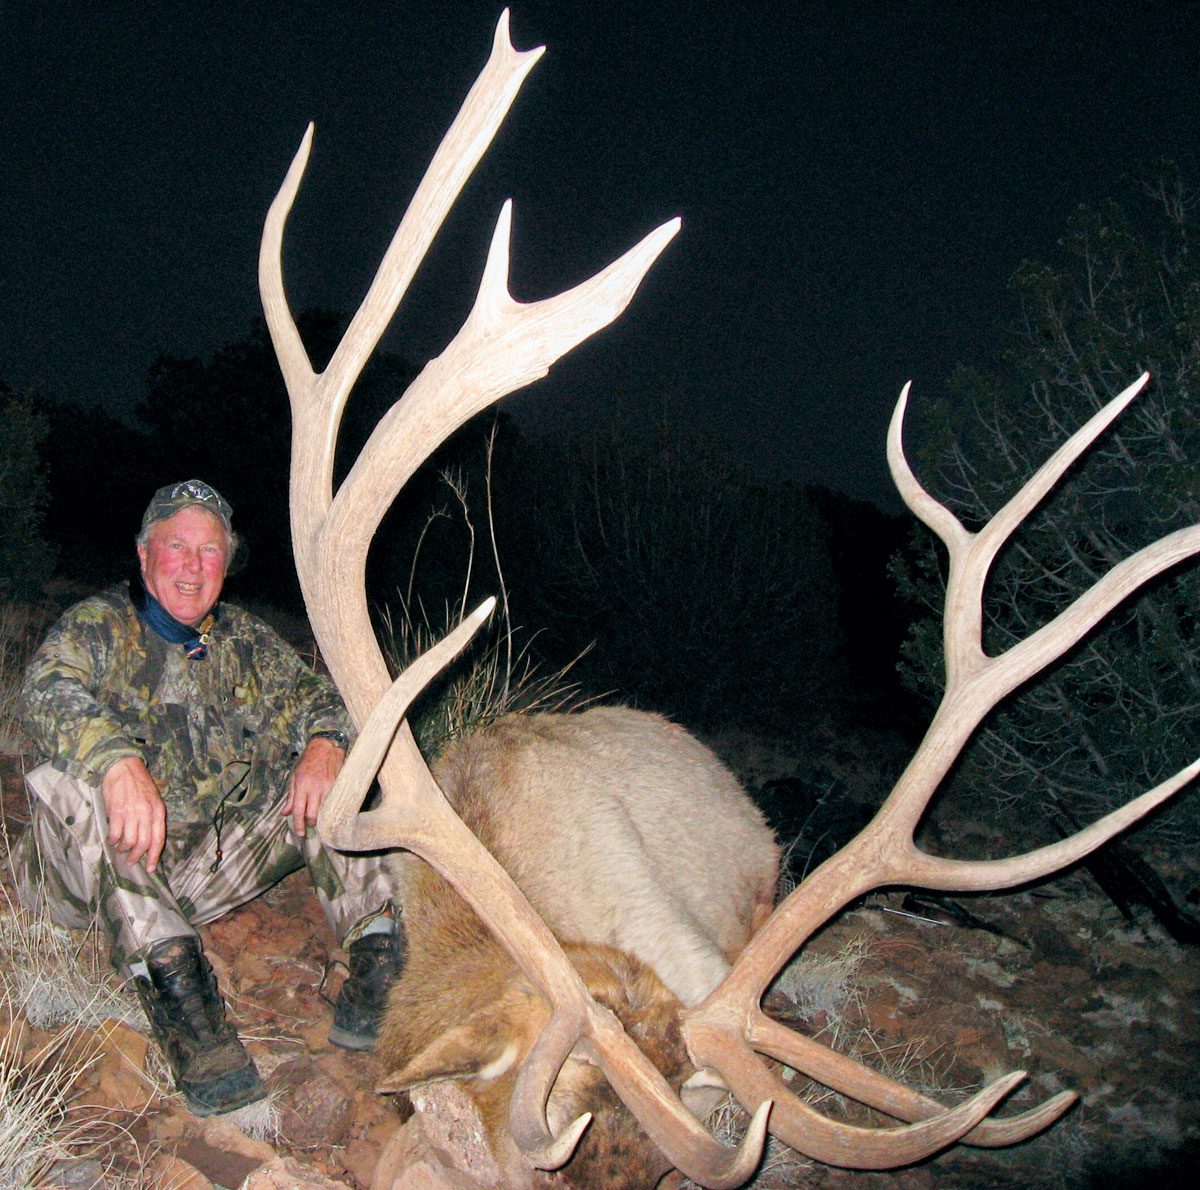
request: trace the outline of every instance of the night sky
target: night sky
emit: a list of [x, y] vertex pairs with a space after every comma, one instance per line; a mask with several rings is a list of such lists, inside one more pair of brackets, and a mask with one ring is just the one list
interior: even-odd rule
[[[562, 0], [513, 0], [512, 33], [517, 48], [549, 47], [437, 242], [383, 345], [419, 363], [442, 349], [468, 310], [501, 201], [515, 199], [513, 293], [529, 301], [578, 282], [675, 213], [685, 224], [624, 317], [505, 405], [532, 427], [587, 423], [611, 407], [665, 413], [720, 435], [752, 467], [892, 505], [883, 457], [886, 418], [904, 379], [933, 397], [957, 361], [984, 363], [999, 347], [1008, 276], [1023, 257], [1049, 255], [1078, 203], [1128, 193], [1122, 176], [1145, 160], [1171, 155], [1195, 178], [1200, 120], [1200, 5], [1175, 3], [695, 3], [567, 3]], [[53, 3], [16, 0], [0, 5], [0, 135], [5, 167], [0, 199], [0, 376], [12, 386], [131, 410], [157, 354], [204, 355], [244, 334], [259, 308], [255, 273], [261, 222], [309, 119], [316, 121], [315, 150], [289, 227], [284, 268], [294, 311], [315, 305], [352, 313], [432, 152], [486, 58], [501, 4], [276, 0]]]

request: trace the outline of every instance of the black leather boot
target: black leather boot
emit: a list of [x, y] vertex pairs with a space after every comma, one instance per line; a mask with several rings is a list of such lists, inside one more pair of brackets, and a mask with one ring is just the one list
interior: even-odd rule
[[342, 1048], [360, 1051], [374, 1049], [386, 1005], [389, 990], [403, 969], [404, 941], [399, 921], [392, 932], [369, 934], [351, 943], [347, 950], [349, 975], [342, 987], [335, 1005], [333, 1022], [329, 1034], [329, 1041]]
[[135, 980], [138, 994], [179, 1089], [185, 1097], [190, 1111], [199, 1116], [228, 1112], [261, 1099], [267, 1093], [250, 1056], [240, 1044], [236, 1031], [225, 1019], [225, 1008], [213, 971], [195, 937], [179, 937], [155, 944], [145, 956], [150, 978], [139, 977]]

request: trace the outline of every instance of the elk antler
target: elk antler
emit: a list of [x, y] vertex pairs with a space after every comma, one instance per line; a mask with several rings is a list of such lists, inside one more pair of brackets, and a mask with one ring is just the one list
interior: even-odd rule
[[[727, 1149], [705, 1131], [607, 1010], [595, 1003], [548, 929], [507, 875], [450, 809], [402, 720], [411, 700], [469, 639], [491, 610], [487, 603], [391, 684], [369, 617], [364, 587], [368, 546], [383, 515], [412, 473], [457, 427], [502, 396], [544, 375], [556, 360], [622, 313], [646, 272], [680, 225], [668, 221], [598, 274], [566, 293], [528, 305], [517, 304], [507, 289], [511, 205], [502, 208], [474, 308], [446, 350], [426, 367], [381, 421], [335, 496], [332, 486], [334, 448], [344, 403], [461, 187], [486, 149], [541, 49], [519, 54], [510, 44], [507, 11], [500, 18], [489, 59], [436, 153], [344, 338], [323, 374], [313, 371], [286, 301], [281, 266], [282, 233], [312, 146], [311, 124], [267, 216], [260, 254], [260, 285], [266, 318], [288, 390], [293, 416], [291, 507], [293, 542], [300, 582], [317, 642], [361, 734], [319, 815], [318, 828], [325, 841], [346, 851], [405, 846], [425, 859], [458, 890], [552, 1005], [553, 1019], [525, 1065], [512, 1106], [513, 1134], [534, 1163], [549, 1169], [566, 1162], [589, 1118], [585, 1115], [554, 1137], [544, 1115], [550, 1088], [571, 1047], [585, 1037], [627, 1105], [677, 1168], [710, 1186], [737, 1186], [752, 1174], [764, 1141], [768, 1106], [763, 1104], [740, 1150]], [[383, 803], [371, 813], [357, 813], [378, 769]]]
[[[781, 966], [824, 924], [859, 895], [888, 886], [907, 885], [949, 891], [1001, 890], [1044, 877], [1077, 861], [1171, 796], [1200, 772], [1200, 760], [1092, 825], [1065, 840], [1007, 859], [969, 862], [931, 856], [917, 848], [913, 834], [938, 787], [978, 724], [1006, 695], [1062, 655], [1135, 589], [1200, 550], [1200, 525], [1174, 532], [1121, 562], [1054, 619], [997, 657], [987, 656], [982, 643], [982, 596], [988, 571], [1000, 548], [1067, 470], [1146, 385], [1145, 374], [1081, 427], [980, 531], [973, 534], [920, 486], [903, 455], [901, 434], [909, 387], [900, 396], [889, 430], [888, 456], [893, 478], [905, 503], [945, 543], [950, 559], [944, 618], [946, 691], [923, 742], [874, 819], [857, 837], [813, 872], [775, 911], [710, 998], [685, 1015], [684, 1034], [695, 1065], [715, 1067], [741, 1102], [749, 1107], [774, 1100], [771, 1131], [797, 1150], [826, 1163], [861, 1168], [891, 1167], [920, 1160], [956, 1139], [991, 1146], [1015, 1143], [1054, 1122], [1077, 1097], [1065, 1092], [1023, 1114], [995, 1120], [981, 1119], [1023, 1075], [1007, 1075], [954, 1111], [769, 1020], [759, 1008], [760, 997]], [[856, 1100], [914, 1126], [872, 1132], [835, 1123], [803, 1104], [761, 1060], [759, 1053], [782, 1062]]]
[[[982, 591], [989, 565], [1020, 522], [1144, 383], [1145, 377], [1074, 435], [984, 529], [973, 535], [920, 487], [903, 457], [900, 436], [907, 387], [893, 418], [888, 447], [893, 476], [907, 505], [941, 537], [951, 554], [945, 633], [948, 689], [923, 744], [875, 819], [854, 841], [816, 870], [776, 911], [718, 990], [685, 1018], [685, 1038], [696, 1066], [716, 1068], [755, 1117], [739, 1151], [727, 1150], [704, 1130], [607, 1010], [595, 1003], [552, 935], [507, 875], [448, 807], [402, 719], [415, 694], [464, 646], [492, 609], [486, 603], [392, 683], [370, 622], [364, 583], [368, 546], [385, 511], [417, 467], [460, 425], [503, 395], [545, 374], [553, 362], [622, 313], [651, 264], [678, 229], [678, 220], [663, 225], [607, 268], [573, 290], [528, 306], [514, 302], [507, 289], [511, 207], [502, 208], [474, 308], [444, 353], [430, 362], [381, 422], [336, 495], [332, 488], [334, 446], [344, 404], [440, 225], [542, 51], [516, 52], [510, 43], [507, 11], [497, 27], [491, 55], [429, 167], [344, 338], [323, 374], [313, 371], [285, 298], [281, 263], [282, 233], [312, 146], [310, 125], [266, 219], [260, 257], [260, 284], [266, 317], [291, 400], [293, 423], [291, 495], [293, 541], [300, 581], [317, 641], [361, 734], [320, 814], [318, 828], [326, 842], [349, 851], [404, 846], [419, 854], [454, 885], [552, 1005], [552, 1018], [522, 1069], [510, 1112], [513, 1135], [534, 1164], [553, 1169], [567, 1160], [589, 1117], [583, 1115], [555, 1137], [544, 1116], [549, 1089], [572, 1046], [586, 1038], [615, 1089], [676, 1168], [706, 1186], [734, 1186], [749, 1178], [761, 1152], [771, 1100], [777, 1101], [771, 1129], [794, 1148], [833, 1165], [886, 1168], [918, 1160], [960, 1138], [983, 1146], [1013, 1143], [1054, 1121], [1075, 1097], [1065, 1093], [1020, 1116], [984, 1119], [1023, 1075], [1002, 1077], [956, 1109], [947, 1108], [767, 1019], [758, 1003], [779, 966], [846, 904], [869, 890], [900, 883], [943, 889], [999, 889], [1034, 879], [1085, 855], [1191, 779], [1200, 762], [1070, 839], [1012, 859], [968, 863], [929, 856], [917, 848], [912, 835], [938, 784], [984, 715], [1019, 684], [1058, 657], [1137, 586], [1200, 549], [1200, 528], [1181, 530], [1123, 562], [1055, 620], [997, 658], [982, 652]], [[791, 1093], [758, 1055], [776, 1059], [906, 1124], [877, 1130], [846, 1126], [820, 1116]], [[358, 813], [376, 770], [384, 793], [378, 809]]]

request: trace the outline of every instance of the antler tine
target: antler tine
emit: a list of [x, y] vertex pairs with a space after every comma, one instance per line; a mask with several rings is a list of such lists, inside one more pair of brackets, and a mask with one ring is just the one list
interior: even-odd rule
[[290, 311], [282, 276], [282, 243], [285, 226], [311, 152], [314, 126], [310, 121], [276, 196], [269, 208], [260, 245], [259, 264], [260, 294], [268, 327], [286, 385], [294, 419], [311, 404], [311, 388], [316, 376]]
[[546, 1108], [552, 1087], [569, 1053], [586, 1031], [588, 1022], [580, 1004], [570, 1003], [558, 1005], [525, 1061], [518, 1076], [510, 1104], [509, 1127], [515, 1142], [537, 1168], [545, 1170], [558, 1169], [569, 1160], [592, 1117], [590, 1112], [582, 1114], [555, 1136], [546, 1119]]
[[699, 1123], [637, 1046], [631, 1040], [610, 1010], [590, 1000], [559, 1005], [523, 1065], [510, 1103], [509, 1126], [516, 1143], [537, 1168], [553, 1171], [567, 1162], [590, 1120], [591, 1113], [582, 1114], [555, 1136], [546, 1119], [545, 1111], [550, 1091], [562, 1065], [577, 1042], [585, 1038], [613, 1088], [674, 1167], [686, 1176], [712, 1190], [743, 1185], [760, 1162], [771, 1104], [760, 1104], [740, 1145], [732, 1149], [720, 1143]]
[[[896, 1119], [917, 1122], [943, 1114], [946, 1106], [804, 1035], [798, 1033], [758, 1011], [747, 1039], [754, 1049], [788, 1065], [810, 1079]], [[1065, 1091], [1024, 1112], [1002, 1118], [985, 1118], [960, 1138], [965, 1143], [981, 1147], [1003, 1147], [1020, 1142], [1045, 1129], [1064, 1114], [1079, 1098], [1074, 1092]], [[774, 1087], [773, 1096], [777, 1104], [775, 1119], [790, 1117], [794, 1095], [774, 1073], [767, 1071]], [[789, 1124], [782, 1123], [779, 1128], [781, 1137]]]
[[323, 551], [345, 568], [347, 558], [363, 557], [371, 535], [363, 531], [377, 523], [418, 466], [461, 425], [504, 395], [546, 375], [552, 363], [615, 319], [628, 305], [646, 273], [681, 225], [678, 218], [666, 222], [593, 277], [562, 294], [529, 304], [516, 303], [507, 290], [512, 204], [504, 203], [494, 231], [484, 274], [472, 311], [444, 353], [428, 363], [400, 401], [380, 421], [335, 498], [323, 534]]
[[[944, 629], [948, 689], [954, 686], [960, 673], [965, 675], [977, 669], [984, 659], [982, 640], [982, 597], [987, 575], [998, 550], [1076, 461], [1149, 382], [1149, 373], [1145, 373], [1109, 402], [1059, 448], [977, 534], [968, 533], [955, 516], [924, 489], [913, 473], [904, 454], [902, 441], [903, 421], [911, 384], [905, 384], [889, 424], [887, 454], [890, 470], [899, 493], [909, 509], [943, 540], [950, 558]], [[1079, 626], [1080, 634], [1106, 614], [1110, 607], [1151, 576], [1147, 575], [1126, 586], [1113, 603], [1104, 606], [1088, 624]], [[1022, 673], [995, 700], [1030, 676]], [[1035, 672], [1054, 658], [1047, 658], [1029, 672]], [[1113, 571], [1120, 572], [1132, 559]], [[1047, 639], [1036, 633], [1032, 639]]]
[[494, 137], [524, 81], [544, 51], [544, 46], [520, 53], [511, 45], [507, 8], [498, 21], [489, 58], [439, 146], [396, 231], [364, 299], [324, 373], [319, 378], [312, 369], [289, 308], [283, 284], [281, 255], [283, 231], [309, 156], [313, 132], [311, 123], [267, 216], [260, 252], [259, 277], [265, 316], [290, 394], [294, 423], [293, 477], [293, 521], [298, 510], [306, 531], [296, 544], [305, 550], [319, 523], [313, 505], [323, 512], [331, 500], [333, 455], [339, 421], [348, 395], [392, 317], [448, 211]]
[[545, 46], [521, 52], [511, 44], [508, 8], [499, 17], [489, 59], [467, 96], [457, 116], [439, 146], [397, 230], [365, 298], [326, 370], [331, 386], [343, 402], [390, 321], [418, 266], [461, 190], [492, 141], [529, 73], [544, 53]]
[[679, 1172], [710, 1190], [737, 1187], [749, 1179], [760, 1162], [772, 1104], [769, 1096], [758, 1099], [742, 1142], [735, 1150], [720, 1143], [703, 1127], [623, 1029], [613, 1013], [595, 1003], [588, 1008], [590, 1023], [589, 1037], [598, 1054], [607, 1079], [650, 1138]]
[[709, 1065], [718, 1070], [739, 1102], [749, 1109], [777, 1097], [771, 1131], [792, 1148], [823, 1163], [846, 1168], [887, 1169], [923, 1160], [964, 1137], [1027, 1076], [1022, 1070], [1002, 1076], [953, 1109], [939, 1108], [937, 1115], [892, 1128], [865, 1128], [837, 1122], [815, 1111], [787, 1089], [779, 1096], [782, 1085], [738, 1037], [732, 1037], [722, 1029], [691, 1029], [688, 1044]]
[[1167, 800], [1200, 774], [1200, 758], [1163, 782], [1090, 825], [1061, 840], [1026, 853], [1001, 859], [966, 861], [933, 856], [914, 850], [912, 878], [919, 886], [947, 891], [990, 891], [1010, 888], [1033, 881], [1062, 870], [1086, 856]]
[[1057, 450], [989, 521], [979, 534], [979, 567], [981, 584], [999, 549], [1029, 514], [1057, 484], [1064, 474], [1142, 391], [1150, 381], [1150, 374], [1144, 371], [1141, 376], [1099, 410]]
[[903, 386], [889, 423], [886, 450], [889, 469], [898, 492], [907, 507], [952, 550], [963, 548], [970, 535], [960, 522], [948, 509], [929, 494], [913, 473], [903, 450], [903, 424], [911, 388], [911, 380]]
[[366, 850], [396, 846], [395, 831], [409, 825], [402, 811], [409, 802], [402, 800], [403, 789], [390, 782], [378, 808], [365, 814], [358, 814], [369, 788], [378, 773], [398, 728], [413, 701], [469, 642], [494, 609], [496, 598], [489, 597], [439, 642], [435, 643], [406, 668], [374, 707], [349, 752], [340, 773], [319, 811], [317, 825], [321, 837], [332, 846], [347, 850]]

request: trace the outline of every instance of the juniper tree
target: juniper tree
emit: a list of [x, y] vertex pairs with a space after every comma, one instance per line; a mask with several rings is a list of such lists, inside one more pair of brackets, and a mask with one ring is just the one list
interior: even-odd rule
[[[1176, 170], [1165, 166], [1128, 207], [1114, 201], [1078, 210], [1053, 262], [1024, 262], [1011, 281], [1018, 314], [1001, 365], [991, 372], [961, 366], [950, 384], [951, 397], [926, 424], [919, 470], [928, 486], [970, 526], [987, 520], [1075, 428], [1146, 369], [1153, 383], [1082, 462], [1073, 469], [997, 561], [986, 597], [986, 641], [990, 653], [1001, 650], [1047, 621], [1114, 564], [1165, 531], [1200, 521], [1200, 275], [1192, 241], [1197, 232], [1191, 198]], [[1020, 821], [1047, 834], [1064, 815], [1094, 816], [1158, 782], [1200, 751], [1200, 624], [1197, 619], [1200, 569], [1190, 564], [1134, 597], [1095, 635], [987, 720], [951, 782], [976, 808], [1021, 805]], [[905, 647], [902, 667], [908, 684], [933, 697], [941, 688], [940, 617], [944, 563], [929, 538], [914, 564], [896, 566], [902, 594], [926, 606]], [[1181, 799], [1171, 816], [1196, 816], [1195, 797]]]

